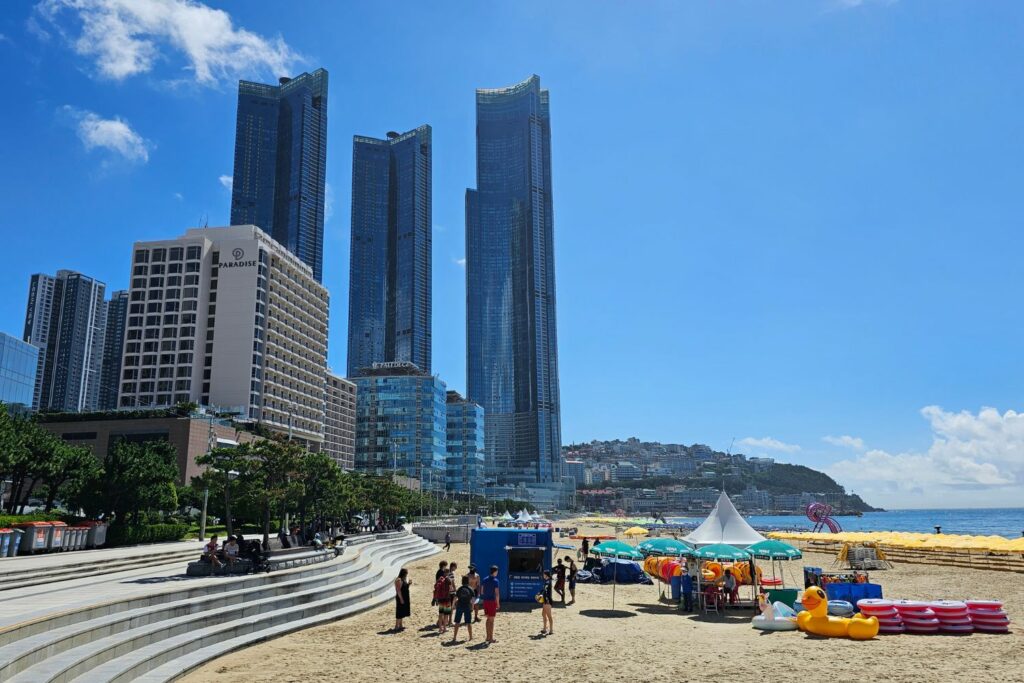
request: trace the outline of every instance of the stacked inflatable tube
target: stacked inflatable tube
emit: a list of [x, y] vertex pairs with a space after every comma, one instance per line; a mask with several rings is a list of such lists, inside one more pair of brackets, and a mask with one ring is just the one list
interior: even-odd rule
[[993, 633], [1009, 633], [1009, 619], [1007, 614], [1003, 609], [1003, 603], [995, 600], [967, 600], [966, 604], [973, 629], [980, 632]]
[[879, 634], [901, 634], [905, 632], [905, 626], [899, 612], [892, 601], [881, 599], [863, 599], [857, 602], [858, 609], [866, 616], [875, 616], [880, 623]]

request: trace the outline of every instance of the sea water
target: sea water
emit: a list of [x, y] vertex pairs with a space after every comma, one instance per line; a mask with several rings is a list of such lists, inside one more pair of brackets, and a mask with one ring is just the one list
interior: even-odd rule
[[[997, 535], [1009, 538], [1017, 538], [1024, 534], [1024, 508], [992, 508], [988, 509], [938, 509], [892, 510], [881, 512], [864, 513], [862, 517], [844, 516], [834, 517], [844, 531], [898, 531], [935, 533], [935, 526], [941, 526], [942, 533], [977, 535]], [[761, 529], [813, 529], [813, 522], [802, 516], [768, 515], [753, 515], [745, 517], [752, 526]], [[703, 517], [667, 517], [669, 524], [695, 525], [703, 521]]]

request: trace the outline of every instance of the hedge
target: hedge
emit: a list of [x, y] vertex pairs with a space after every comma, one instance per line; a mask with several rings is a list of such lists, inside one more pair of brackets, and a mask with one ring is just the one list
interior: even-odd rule
[[46, 512], [39, 511], [20, 515], [10, 515], [0, 514], [0, 528], [8, 528], [20, 523], [28, 522], [49, 521], [69, 521], [67, 515], [60, 513], [56, 511]]
[[105, 546], [109, 547], [166, 542], [182, 540], [189, 529], [187, 524], [154, 524], [138, 526], [126, 526], [115, 524], [108, 529]]

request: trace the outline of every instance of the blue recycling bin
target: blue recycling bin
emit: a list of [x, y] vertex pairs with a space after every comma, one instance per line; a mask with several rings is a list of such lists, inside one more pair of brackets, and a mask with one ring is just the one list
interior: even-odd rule
[[9, 551], [9, 546], [11, 538], [13, 535], [13, 530], [8, 528], [0, 529], [0, 557], [6, 557]]
[[7, 557], [16, 557], [20, 546], [22, 537], [25, 532], [21, 529], [16, 528], [12, 530], [12, 534], [9, 539], [9, 543]]

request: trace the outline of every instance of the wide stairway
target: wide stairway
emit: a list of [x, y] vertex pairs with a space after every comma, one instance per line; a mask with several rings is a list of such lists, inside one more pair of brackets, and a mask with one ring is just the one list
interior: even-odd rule
[[355, 614], [389, 601], [393, 595], [392, 583], [400, 566], [438, 552], [437, 547], [417, 536], [404, 533], [365, 541], [346, 547], [345, 552], [334, 560], [263, 574], [202, 580], [192, 587], [187, 579], [174, 588], [156, 587], [152, 592], [48, 614], [0, 629], [0, 680], [14, 683], [140, 681], [169, 681], [214, 658], [250, 644]]
[[[176, 543], [165, 549], [158, 546], [138, 546], [133, 553], [116, 555], [104, 550], [86, 551], [4, 559], [0, 564], [0, 591], [8, 591], [73, 579], [79, 579], [123, 572], [138, 572], [138, 570], [194, 560], [197, 556], [196, 544]], [[0, 592], [0, 601], [5, 597]], [[27, 569], [25, 563], [31, 563]]]

